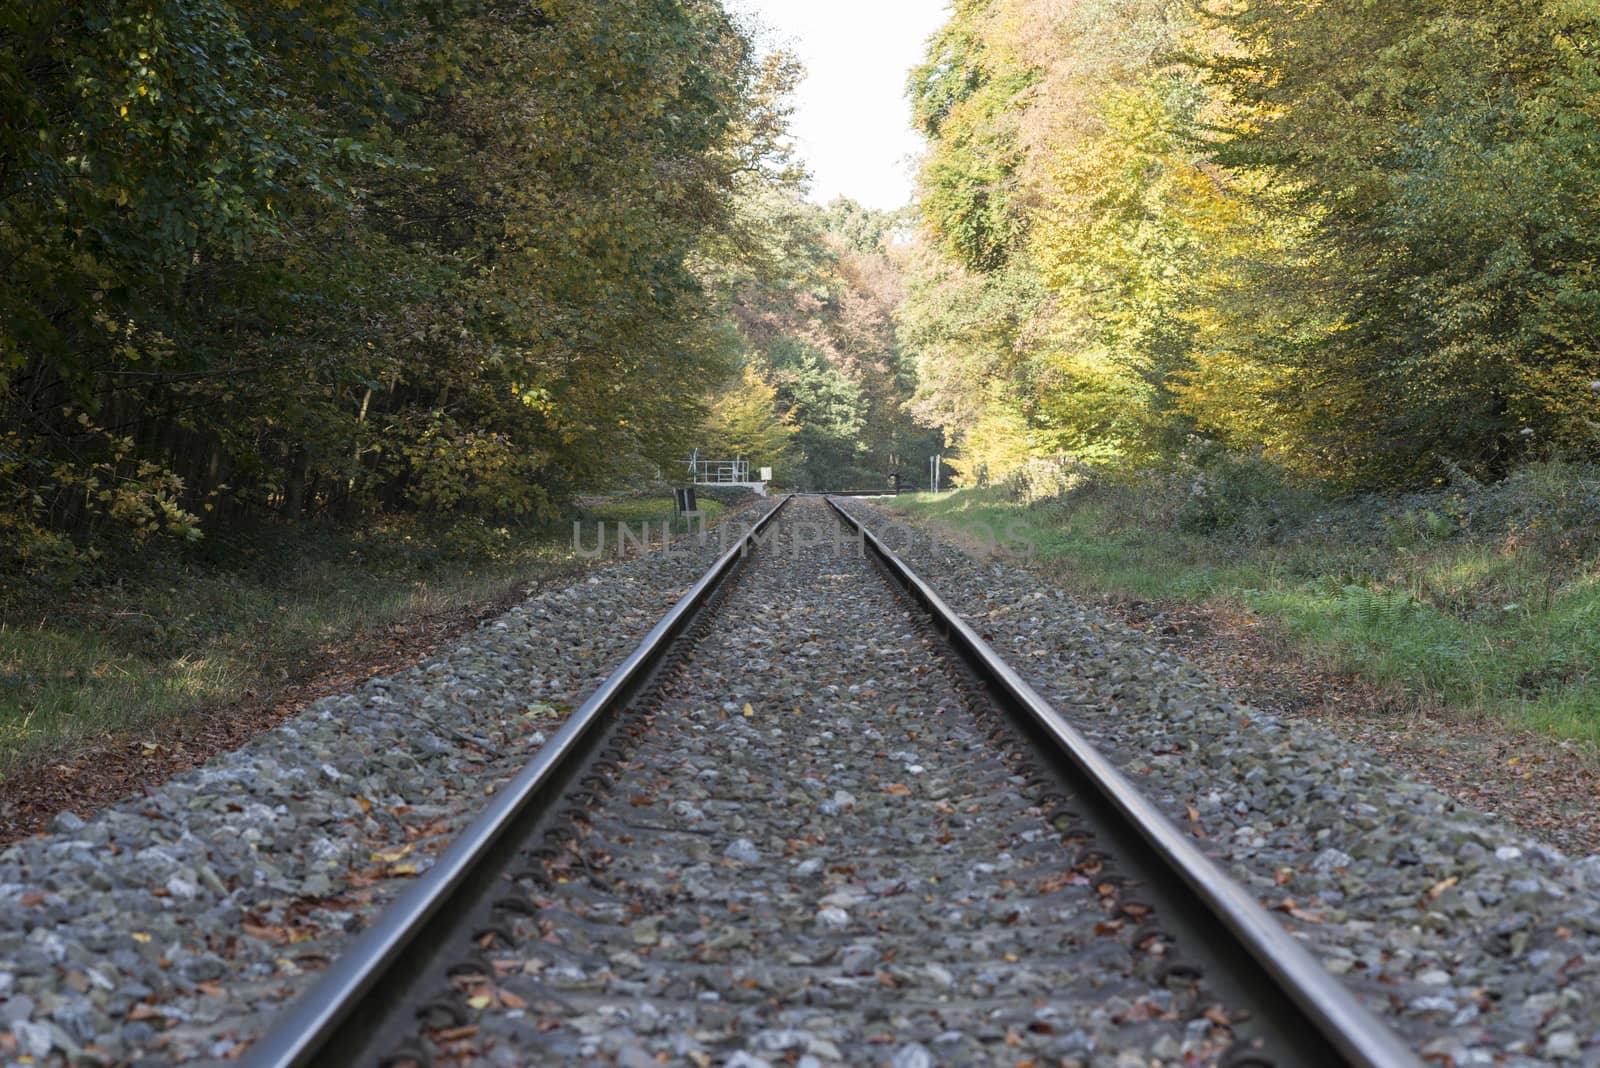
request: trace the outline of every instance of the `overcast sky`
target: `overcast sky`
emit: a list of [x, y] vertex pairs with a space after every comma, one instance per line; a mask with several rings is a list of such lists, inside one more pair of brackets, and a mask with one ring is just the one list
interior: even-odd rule
[[731, 11], [754, 15], [766, 28], [763, 45], [788, 47], [799, 55], [809, 73], [797, 92], [793, 130], [797, 145], [813, 176], [811, 198], [822, 204], [842, 194], [873, 208], [889, 210], [910, 202], [913, 166], [908, 160], [922, 151], [922, 140], [911, 129], [904, 89], [908, 70], [922, 58], [926, 38], [944, 21], [948, 0], [728, 0]]

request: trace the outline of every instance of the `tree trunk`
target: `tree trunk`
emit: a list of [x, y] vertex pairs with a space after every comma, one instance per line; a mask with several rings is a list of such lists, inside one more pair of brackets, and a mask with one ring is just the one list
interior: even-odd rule
[[302, 446], [295, 448], [291, 456], [286, 475], [282, 513], [284, 517], [297, 522], [302, 515], [311, 462], [310, 451]]

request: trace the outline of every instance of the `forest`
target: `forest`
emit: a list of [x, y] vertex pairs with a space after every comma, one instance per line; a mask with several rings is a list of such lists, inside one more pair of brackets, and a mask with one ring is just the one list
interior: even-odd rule
[[[1148, 623], [1231, 676], [1269, 678], [1268, 691], [1314, 708], [1371, 707], [1361, 725], [1400, 735], [1422, 721], [1501, 725], [1468, 748], [1503, 755], [1506, 724], [1593, 743], [1600, 738], [1600, 580], [1600, 217], [1594, 197], [1600, 108], [1600, 7], [1562, 0], [1360, 3], [1349, 0], [958, 0], [909, 82], [913, 118], [929, 141], [918, 184], [921, 233], [898, 322], [918, 375], [912, 413], [946, 429], [967, 493], [904, 506], [925, 518], [984, 531], [1008, 530], [1053, 581]], [[1347, 680], [1329, 705], [1316, 696], [1327, 678]], [[1416, 742], [1422, 767], [1444, 753]]]
[[[1139, 527], [1256, 544], [1314, 529], [1410, 531], [1432, 546], [1460, 533], [1535, 553], [1515, 583], [1492, 561], [1447, 581], [1386, 573], [1393, 546], [1319, 550], [1314, 580], [1467, 615], [1556, 602], [1590, 568], [1600, 498], [1600, 216], [1594, 201], [1600, 92], [1600, 10], [1576, 0], [1253, 0], [956, 0], [907, 82], [908, 115], [926, 140], [913, 202], [893, 213], [813, 200], [788, 127], [801, 65], [716, 1], [491, 0], [71, 0], [0, 6], [0, 634], [0, 758], [46, 707], [77, 708], [76, 679], [159, 676], [180, 705], [248, 688], [342, 632], [414, 610], [418, 597], [484, 601], [551, 556], [553, 521], [592, 515], [594, 496], [679, 478], [688, 455], [749, 457], [795, 490], [922, 485], [941, 451], [960, 484], [1020, 502], [1063, 501], [1076, 486], [1134, 494], [1095, 545]], [[1540, 662], [1507, 674], [1567, 684], [1579, 669]], [[300, 621], [275, 649], [255, 648], [276, 618]], [[142, 682], [107, 705], [159, 705]], [[371, 613], [324, 610], [330, 589]], [[1176, 558], [1161, 544], [1139, 566]]]
[[760, 56], [715, 2], [494, 4], [436, 0], [311, 5], [175, 0], [156, 4], [6, 5], [0, 254], [7, 264], [0, 317], [0, 552], [8, 579], [78, 577], [157, 539], [201, 539], [210, 528], [408, 510], [509, 515], [546, 512], [577, 490], [689, 452], [710, 388], [736, 370], [739, 343], [706, 259], [758, 256], [737, 218], [740, 199], [793, 182], [781, 146], [785, 60]]
[[1439, 485], [1455, 473], [1496, 480], [1531, 458], [1594, 456], [1600, 445], [1599, 217], [1593, 200], [1600, 79], [1600, 10], [1564, 0], [1403, 0], [1387, 4], [1294, 0], [1083, 0], [959, 0], [909, 87], [916, 122], [930, 140], [919, 192], [929, 257], [910, 284], [903, 325], [920, 373], [918, 412], [956, 433], [969, 480], [1001, 479], [1025, 461], [1054, 457], [1123, 470], [1163, 464], [1198, 446], [1259, 454], [1288, 473], [1345, 491]]
[[984, 484], [1038, 459], [1133, 471], [1206, 447], [1263, 455], [1290, 474], [1347, 490], [1435, 485], [1457, 473], [1497, 479], [1532, 457], [1592, 455], [1600, 444], [1596, 173], [1597, 13], [1573, 2], [1355, 3], [959, 0], [910, 81], [910, 110], [928, 141], [916, 205], [897, 215], [807, 204], [784, 124], [799, 67], [783, 52], [762, 52], [714, 0], [612, 6], [576, 0], [534, 6], [434, 0], [308, 5], [224, 0], [171, 0], [154, 4], [7, 5], [0, 356], [0, 552], [10, 576], [77, 577], [151, 539], [199, 539], [210, 526], [412, 511], [538, 514], [639, 470], [673, 468], [694, 448], [762, 456], [798, 487], [878, 483], [949, 442], [964, 480]]

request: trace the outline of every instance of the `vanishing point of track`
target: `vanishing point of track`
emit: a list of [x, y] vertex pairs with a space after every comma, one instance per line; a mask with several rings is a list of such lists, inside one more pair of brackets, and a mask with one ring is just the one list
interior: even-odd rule
[[[1130, 1005], [1129, 1046], [1187, 1024], [1190, 1064], [1417, 1066], [1418, 1060], [1243, 889], [1212, 864], [917, 575], [836, 501], [785, 498], [740, 536], [487, 808], [251, 1050], [249, 1064], [267, 1066], [570, 1062], [752, 1064], [747, 1045], [788, 1063], [1015, 1063], [1049, 1036], [1056, 1054], [1104, 1020], [1103, 1003]], [[702, 1037], [675, 1050], [602, 1050], [597, 1034], [613, 1004], [645, 1001], [673, 1028]], [[815, 658], [815, 693], [740, 668], [751, 647], [767, 658]], [[826, 1035], [803, 1029], [808, 1018], [833, 1027]]]

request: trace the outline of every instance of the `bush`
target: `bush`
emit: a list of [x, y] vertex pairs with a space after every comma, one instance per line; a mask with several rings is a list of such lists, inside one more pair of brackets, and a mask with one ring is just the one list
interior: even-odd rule
[[1286, 471], [1259, 453], [1239, 454], [1208, 445], [1191, 454], [1192, 474], [1186, 495], [1176, 513], [1175, 522], [1180, 530], [1198, 534], [1279, 538], [1298, 527], [1306, 515], [1316, 507], [1314, 495], [1291, 484]]
[[1002, 482], [1003, 487], [1012, 500], [1031, 506], [1042, 502], [1063, 498], [1090, 483], [1093, 477], [1093, 471], [1078, 460], [1061, 457], [1057, 458], [1032, 460], [1013, 470]]
[[63, 588], [96, 572], [108, 554], [136, 555], [154, 540], [199, 540], [198, 518], [180, 505], [185, 487], [180, 477], [156, 464], [135, 458], [133, 439], [106, 431], [81, 413], [73, 424], [79, 432], [78, 455], [71, 459], [51, 458], [49, 441], [11, 429], [0, 431], [0, 595], [19, 579], [30, 585]]
[[1583, 556], [1595, 550], [1600, 534], [1600, 467], [1552, 461], [1520, 468], [1498, 484], [1482, 488], [1467, 499], [1467, 520], [1475, 532], [1525, 540], [1531, 537], [1539, 539], [1547, 550], [1567, 556]]

